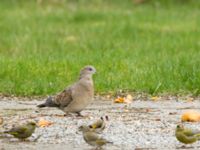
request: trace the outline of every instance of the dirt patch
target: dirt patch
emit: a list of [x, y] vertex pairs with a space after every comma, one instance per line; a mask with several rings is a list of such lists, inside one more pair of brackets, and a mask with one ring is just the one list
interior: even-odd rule
[[[176, 126], [180, 121], [180, 117], [183, 112], [190, 109], [195, 110], [200, 110], [200, 101], [198, 100], [186, 102], [187, 101], [176, 101], [178, 99], [154, 101], [144, 101], [136, 100], [132, 103], [128, 105], [124, 104], [116, 104], [108, 100], [96, 98], [96, 99], [87, 109], [82, 112], [86, 117], [80, 118], [73, 116], [64, 117], [62, 111], [50, 108], [40, 109], [36, 108], [37, 103], [38, 104], [42, 102], [37, 100], [26, 101], [14, 100], [8, 98], [0, 100], [0, 116], [2, 116], [4, 120], [4, 124], [0, 127], [0, 131], [10, 128], [13, 125], [25, 122], [29, 120], [34, 120], [38, 121], [42, 118], [53, 122], [53, 125], [43, 128], [37, 128], [33, 136], [29, 138], [30, 142], [21, 142], [11, 136], [6, 136], [0, 137], [0, 146], [1, 150], [21, 149], [41, 149], [45, 150], [54, 149], [74, 149], [80, 150], [93, 148], [86, 144], [82, 138], [82, 134], [77, 131], [78, 126], [84, 124], [88, 124], [101, 117], [106, 115], [109, 116], [109, 120], [106, 125], [106, 128], [102, 135], [107, 139], [113, 142], [114, 144], [105, 146], [104, 149], [114, 150], [119, 149], [133, 150], [137, 148], [148, 149], [181, 149], [182, 144], [178, 142], [174, 136], [174, 130]], [[199, 128], [199, 123], [184, 123], [191, 128]], [[198, 142], [187, 148], [196, 149], [200, 149], [200, 143]], [[39, 136], [41, 137], [35, 142], [32, 141]]]

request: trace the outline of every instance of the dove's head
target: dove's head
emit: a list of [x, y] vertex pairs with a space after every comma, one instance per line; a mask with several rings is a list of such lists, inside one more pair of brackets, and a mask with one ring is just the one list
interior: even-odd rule
[[96, 73], [96, 69], [92, 66], [88, 65], [89, 66], [85, 66], [80, 72], [80, 77], [87, 76], [91, 76]]
[[89, 127], [85, 125], [81, 125], [78, 129], [80, 130], [78, 131], [86, 132], [90, 131], [90, 128]]

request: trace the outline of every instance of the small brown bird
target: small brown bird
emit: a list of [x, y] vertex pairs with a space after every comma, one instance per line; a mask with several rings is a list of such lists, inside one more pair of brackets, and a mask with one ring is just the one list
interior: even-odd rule
[[34, 122], [28, 122], [27, 124], [19, 126], [14, 127], [8, 131], [4, 131], [4, 133], [13, 135], [14, 137], [19, 139], [24, 140], [32, 135], [32, 134], [35, 130], [36, 126], [36, 123]]
[[95, 147], [100, 148], [104, 145], [108, 143], [113, 143], [99, 136], [98, 135], [96, 132], [91, 131], [91, 129], [87, 126], [84, 125], [79, 127], [79, 131], [82, 131], [84, 140], [85, 140], [85, 142], [92, 146], [97, 146]]
[[200, 140], [200, 131], [194, 131], [190, 129], [184, 128], [184, 126], [182, 125], [177, 125], [175, 133], [175, 135], [178, 141], [179, 141], [185, 144], [191, 144], [199, 140]]
[[[95, 122], [90, 125], [89, 124], [89, 128], [92, 129], [90, 130], [98, 133], [100, 133], [105, 129], [106, 125], [105, 121], [103, 117], [102, 117]], [[108, 116], [105, 116], [105, 118], [108, 122]]]
[[92, 76], [96, 71], [96, 69], [92, 66], [86, 66], [80, 71], [80, 75], [79, 80], [72, 85], [67, 88], [60, 93], [53, 97], [51, 97], [47, 98], [46, 102], [37, 106], [38, 107], [56, 107], [60, 109], [66, 113], [66, 114], [71, 113], [76, 113], [81, 116], [80, 112], [92, 102], [94, 94], [93, 81]]

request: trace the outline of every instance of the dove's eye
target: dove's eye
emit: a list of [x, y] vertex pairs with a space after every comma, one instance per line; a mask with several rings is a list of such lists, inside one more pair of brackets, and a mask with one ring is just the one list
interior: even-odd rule
[[87, 70], [91, 71], [94, 69], [90, 68]]

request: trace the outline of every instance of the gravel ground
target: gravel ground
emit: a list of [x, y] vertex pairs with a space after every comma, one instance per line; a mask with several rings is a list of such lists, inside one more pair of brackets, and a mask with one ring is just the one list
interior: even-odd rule
[[[182, 149], [183, 145], [176, 140], [174, 136], [174, 130], [176, 126], [180, 121], [180, 117], [182, 113], [188, 110], [199, 110], [200, 102], [199, 100], [191, 101], [177, 101], [177, 99], [153, 101], [149, 100], [145, 101], [139, 100], [135, 100], [130, 104], [117, 104], [112, 102], [112, 101], [97, 97], [93, 103], [88, 108], [81, 113], [87, 117], [82, 118], [78, 118], [75, 116], [70, 116], [64, 117], [62, 111], [52, 108], [46, 108], [40, 109], [36, 108], [36, 105], [41, 103], [41, 101], [35, 100], [24, 100], [22, 101], [11, 98], [0, 98], [0, 115], [4, 120], [4, 124], [0, 126], [0, 131], [10, 128], [13, 125], [26, 122], [30, 120], [34, 120], [38, 121], [42, 118], [49, 121], [53, 122], [53, 126], [37, 128], [33, 136], [29, 138], [29, 141], [23, 142], [10, 136], [5, 135], [0, 137], [0, 150], [24, 150], [41, 149], [45, 150], [58, 149], [68, 149], [83, 150], [92, 149], [92, 147], [86, 144], [83, 139], [81, 133], [77, 131], [78, 126], [84, 124], [89, 124], [102, 116], [108, 115], [110, 121], [107, 121], [107, 125], [102, 135], [107, 139], [113, 142], [114, 144], [104, 146], [104, 149], [113, 150], [154, 149]], [[184, 149], [200, 149], [200, 142], [188, 146]], [[199, 128], [199, 123], [185, 123], [186, 126], [193, 128]], [[39, 136], [41, 137], [36, 141], [33, 140]]]

